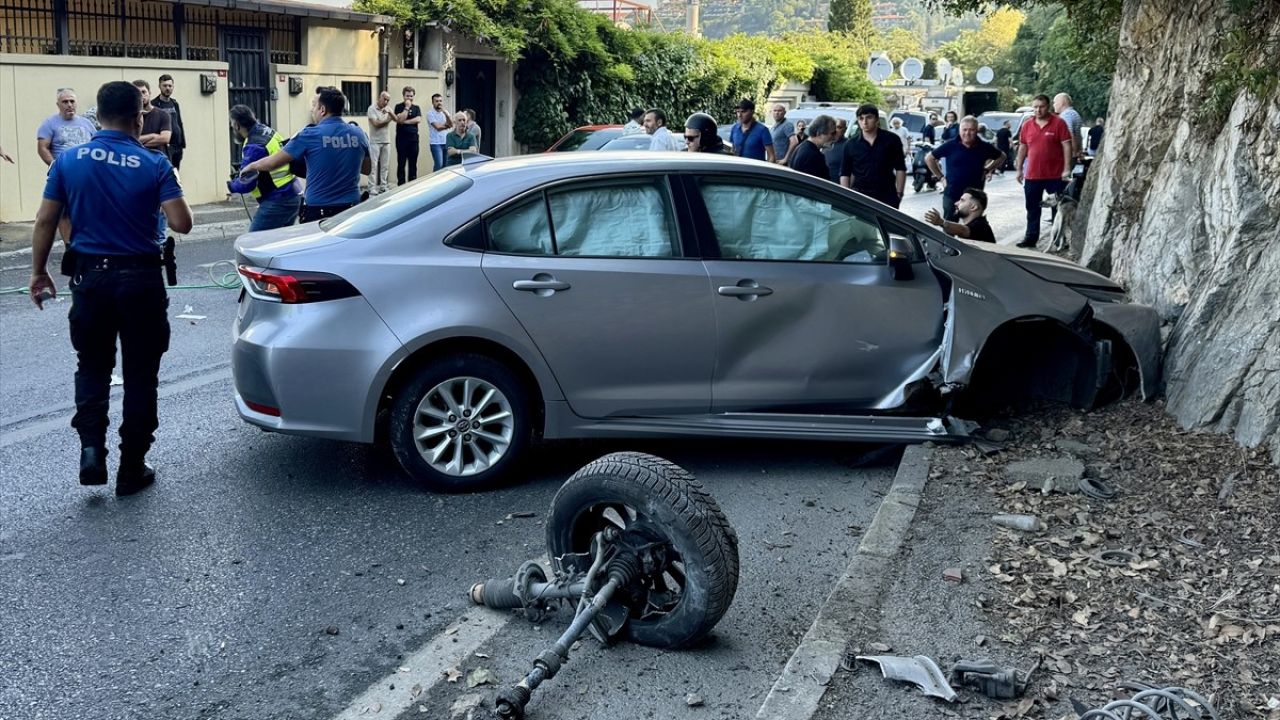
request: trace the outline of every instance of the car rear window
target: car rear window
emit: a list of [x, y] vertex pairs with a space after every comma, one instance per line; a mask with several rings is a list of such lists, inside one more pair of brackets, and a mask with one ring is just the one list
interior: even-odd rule
[[472, 180], [453, 171], [440, 171], [360, 203], [333, 217], [320, 221], [320, 228], [329, 234], [349, 238], [367, 238], [419, 215], [456, 196], [472, 185]]

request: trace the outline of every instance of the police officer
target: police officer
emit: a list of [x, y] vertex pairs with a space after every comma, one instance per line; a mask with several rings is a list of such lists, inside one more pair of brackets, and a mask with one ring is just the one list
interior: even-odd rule
[[118, 81], [102, 85], [97, 95], [98, 119], [103, 128], [88, 142], [62, 154], [51, 167], [33, 232], [33, 267], [29, 293], [38, 309], [57, 292], [46, 268], [57, 222], [66, 206], [74, 227], [68, 252], [75, 256], [70, 266], [72, 302], [69, 316], [71, 341], [78, 357], [75, 385], [76, 412], [71, 422], [81, 439], [80, 481], [84, 486], [107, 483], [106, 438], [110, 384], [119, 336], [123, 363], [124, 394], [119, 466], [116, 478], [116, 495], [131, 495], [155, 482], [155, 471], [144, 462], [158, 426], [157, 395], [159, 362], [169, 343], [168, 301], [161, 271], [161, 249], [156, 236], [157, 216], [163, 213], [172, 229], [185, 234], [192, 228], [192, 217], [170, 160], [143, 147], [138, 140], [143, 122], [141, 93], [130, 83]]
[[[230, 192], [240, 194], [251, 194], [257, 201], [259, 206], [250, 226], [250, 231], [266, 230], [292, 225], [298, 217], [301, 199], [295, 178], [287, 163], [268, 173], [264, 172], [241, 177], [228, 182]], [[242, 163], [250, 163], [269, 156], [280, 150], [284, 143], [282, 136], [270, 127], [258, 121], [252, 109], [244, 105], [235, 105], [230, 110], [230, 121], [233, 132], [244, 141]]]
[[685, 124], [684, 135], [687, 150], [691, 152], [700, 152], [721, 154], [725, 152], [723, 140], [719, 135], [716, 121], [708, 114], [699, 112], [690, 115]]
[[342, 116], [346, 99], [339, 90], [327, 87], [320, 90], [313, 99], [312, 114], [315, 125], [303, 129], [281, 149], [264, 158], [242, 166], [241, 175], [246, 176], [254, 172], [272, 172], [299, 157], [307, 162], [307, 181], [301, 221], [305, 223], [336, 215], [360, 201], [360, 175], [370, 173], [372, 165], [368, 150], [368, 138], [362, 130], [343, 121]]

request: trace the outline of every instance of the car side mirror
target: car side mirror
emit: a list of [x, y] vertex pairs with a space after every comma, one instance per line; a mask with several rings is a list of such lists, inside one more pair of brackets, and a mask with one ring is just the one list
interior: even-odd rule
[[914, 279], [912, 264], [915, 260], [915, 243], [906, 236], [889, 232], [889, 244], [888, 263], [891, 276], [894, 280], [907, 281]]

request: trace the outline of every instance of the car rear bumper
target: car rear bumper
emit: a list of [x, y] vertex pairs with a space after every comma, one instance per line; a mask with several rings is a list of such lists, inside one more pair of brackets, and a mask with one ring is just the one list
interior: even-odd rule
[[245, 297], [235, 321], [232, 366], [237, 409], [243, 420], [271, 431], [351, 441], [372, 442], [374, 426], [374, 409], [370, 403], [377, 375], [387, 359], [400, 348], [400, 342], [362, 296], [295, 306]]

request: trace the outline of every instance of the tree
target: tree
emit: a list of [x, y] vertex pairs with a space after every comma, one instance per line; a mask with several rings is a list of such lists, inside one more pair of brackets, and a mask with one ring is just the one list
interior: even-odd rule
[[1002, 56], [1009, 50], [1026, 16], [1020, 11], [1009, 8], [1000, 8], [984, 18], [977, 29], [962, 31], [956, 40], [943, 44], [937, 54], [948, 59], [953, 66], [964, 71], [970, 77], [980, 66], [997, 64]]
[[840, 32], [849, 33], [866, 36], [872, 31], [871, 17], [873, 13], [872, 0], [831, 0], [828, 19], [828, 29], [833, 32]]

